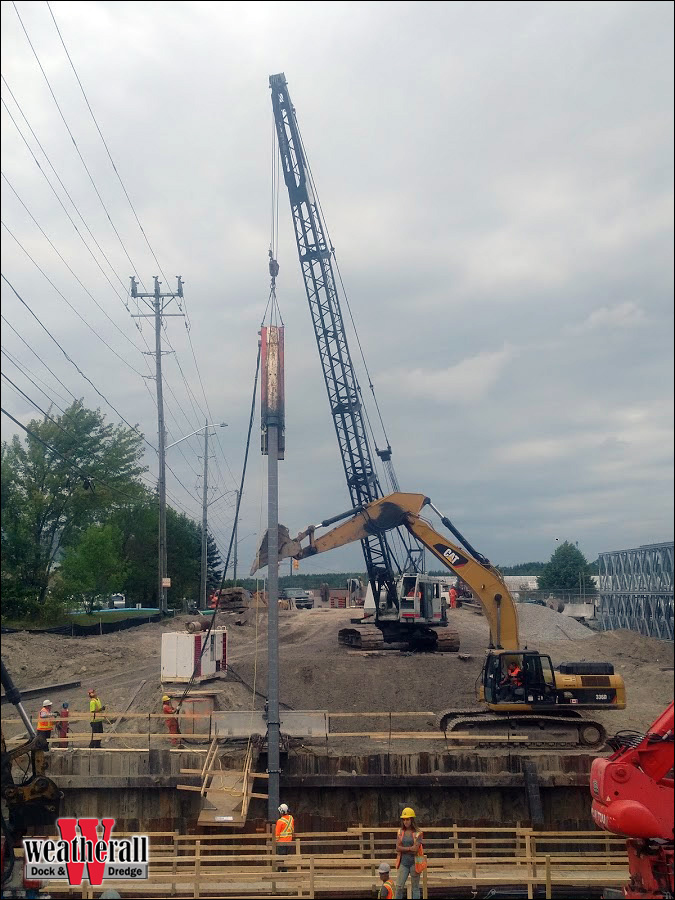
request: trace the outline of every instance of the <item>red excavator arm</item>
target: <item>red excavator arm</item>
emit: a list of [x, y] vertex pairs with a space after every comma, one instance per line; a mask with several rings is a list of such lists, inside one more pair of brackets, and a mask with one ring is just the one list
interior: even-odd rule
[[674, 893], [673, 873], [674, 785], [672, 774], [675, 757], [674, 729], [675, 704], [671, 703], [644, 735], [625, 733], [617, 735], [613, 742], [615, 751], [611, 757], [594, 760], [591, 771], [592, 816], [597, 825], [605, 830], [629, 837], [627, 844], [631, 876], [631, 881], [625, 889], [625, 896], [631, 898], [659, 898], [672, 897]]

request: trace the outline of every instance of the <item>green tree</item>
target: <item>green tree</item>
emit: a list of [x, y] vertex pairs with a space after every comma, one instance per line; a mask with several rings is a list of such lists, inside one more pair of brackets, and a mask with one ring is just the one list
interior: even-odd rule
[[120, 530], [113, 525], [108, 524], [103, 526], [93, 525], [81, 534], [77, 543], [66, 550], [59, 572], [59, 586], [57, 592], [65, 599], [81, 599], [84, 603], [86, 612], [91, 613], [97, 601], [107, 602], [111, 593], [120, 591], [124, 586], [126, 569], [122, 556], [122, 536]]
[[113, 510], [142, 495], [144, 490], [138, 480], [144, 469], [140, 464], [143, 440], [141, 435], [126, 426], [107, 424], [100, 410], [88, 410], [77, 400], [61, 416], [30, 421], [28, 428], [33, 433], [22, 440], [17, 436], [2, 445], [2, 565], [3, 611], [7, 614], [38, 614], [45, 600], [51, 577], [65, 549], [77, 543], [81, 534], [92, 525], [105, 522]]
[[[214, 539], [211, 534], [207, 534], [207, 592], [221, 587], [223, 561], [219, 550]], [[200, 542], [201, 540], [201, 528], [200, 530]]]
[[168, 593], [169, 606], [177, 608], [181, 606], [183, 597], [196, 602], [199, 597], [201, 573], [201, 530], [197, 523], [183, 514], [177, 513], [172, 507], [167, 507], [167, 573], [171, 580], [171, 587]]
[[126, 569], [126, 576], [123, 590], [128, 599], [145, 607], [158, 607], [158, 520], [159, 512], [157, 496], [147, 492], [145, 502], [127, 506], [116, 511], [111, 519], [122, 535], [122, 552]]
[[597, 593], [597, 589], [590, 575], [590, 567], [583, 553], [572, 543], [566, 541], [557, 548], [539, 576], [538, 585], [540, 590], [563, 591], [583, 595], [593, 595]]

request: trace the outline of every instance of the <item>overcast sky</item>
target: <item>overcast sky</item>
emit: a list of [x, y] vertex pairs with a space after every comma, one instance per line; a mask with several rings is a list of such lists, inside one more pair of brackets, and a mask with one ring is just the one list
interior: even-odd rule
[[[602, 551], [673, 539], [673, 470], [673, 6], [670, 2], [378, 3], [51, 2], [52, 11], [126, 189], [169, 283], [182, 274], [194, 350], [213, 419], [230, 423], [213, 442], [210, 525], [222, 549], [229, 538], [233, 496], [217, 499], [239, 479], [247, 428], [259, 328], [268, 295], [267, 253], [270, 239], [272, 116], [268, 76], [284, 71], [404, 489], [429, 495], [479, 550], [500, 565], [550, 557], [558, 539], [575, 541], [590, 560]], [[116, 235], [69, 136], [11, 2], [2, 2], [3, 99], [108, 277], [103, 277], [2, 106], [2, 172], [55, 246], [115, 324], [111, 324], [66, 268], [3, 179], [3, 221], [61, 292], [124, 362], [86, 327], [3, 228], [2, 272], [110, 403], [157, 445], [154, 384], [130, 368], [147, 374], [154, 334], [148, 321], [140, 334], [123, 303], [132, 270], [150, 290], [157, 267], [98, 135], [45, 2], [17, 2], [19, 13], [89, 171], [132, 263]], [[280, 466], [280, 518], [294, 532], [349, 505], [295, 247], [286, 193], [279, 206], [279, 300], [286, 327], [286, 459]], [[183, 319], [166, 319], [174, 355], [165, 356], [167, 422], [172, 442], [203, 424], [204, 399]], [[2, 314], [75, 396], [119, 421], [3, 283]], [[258, 412], [240, 530], [240, 571], [247, 570], [266, 515]], [[201, 518], [201, 437], [168, 450], [170, 495], [196, 518]], [[60, 405], [68, 394], [3, 321], [2, 346]], [[364, 567], [358, 546], [301, 564], [304, 572]], [[9, 88], [112, 268], [108, 267], [37, 146]], [[3, 406], [25, 424], [38, 413], [3, 382]], [[5, 354], [1, 369], [41, 406], [49, 402]], [[19, 430], [3, 415], [2, 437]], [[157, 457], [149, 448], [146, 463], [156, 477]]]

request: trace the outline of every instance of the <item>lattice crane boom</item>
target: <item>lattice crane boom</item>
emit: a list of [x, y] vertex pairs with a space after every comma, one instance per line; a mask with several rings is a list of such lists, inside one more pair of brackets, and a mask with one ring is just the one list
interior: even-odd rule
[[[273, 109], [284, 180], [288, 190], [297, 248], [331, 412], [351, 500], [355, 508], [381, 498], [383, 494], [374, 465], [366, 430], [360, 389], [349, 349], [333, 267], [333, 249], [330, 245], [319, 206], [312, 189], [310, 174], [285, 76], [281, 73], [270, 77]], [[396, 593], [393, 584], [394, 572], [400, 569], [385, 535], [373, 535], [361, 541], [369, 577], [376, 598], [381, 587], [386, 587], [389, 594]]]

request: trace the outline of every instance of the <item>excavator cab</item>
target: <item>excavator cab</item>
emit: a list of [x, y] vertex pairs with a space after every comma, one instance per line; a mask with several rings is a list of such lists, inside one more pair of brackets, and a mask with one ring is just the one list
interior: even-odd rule
[[533, 651], [516, 652], [510, 651], [491, 651], [487, 657], [483, 671], [483, 695], [486, 702], [494, 708], [503, 709], [508, 706], [512, 706], [516, 709], [526, 706], [555, 705], [557, 701], [554, 672], [550, 657]]
[[405, 623], [424, 622], [430, 624], [446, 624], [447, 618], [441, 599], [441, 587], [439, 583], [420, 573], [410, 573], [400, 576], [398, 584], [399, 610], [399, 620]]

